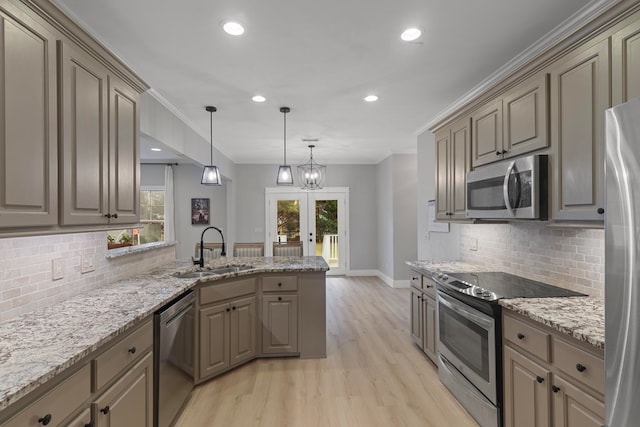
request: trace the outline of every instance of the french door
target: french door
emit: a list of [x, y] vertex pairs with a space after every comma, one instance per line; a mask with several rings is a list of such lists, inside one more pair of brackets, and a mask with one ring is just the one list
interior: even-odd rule
[[301, 242], [303, 256], [323, 256], [331, 268], [327, 274], [336, 275], [343, 275], [347, 272], [348, 258], [348, 188], [327, 188], [319, 190], [307, 191], [296, 188], [265, 188], [266, 233], [265, 238], [265, 256], [273, 256], [273, 243]]

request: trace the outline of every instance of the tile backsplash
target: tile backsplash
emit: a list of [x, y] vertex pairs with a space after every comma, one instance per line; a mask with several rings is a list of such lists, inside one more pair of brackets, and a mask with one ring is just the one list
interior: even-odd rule
[[[140, 273], [146, 272], [175, 260], [175, 250], [172, 246], [116, 258], [106, 259], [106, 232], [82, 233], [0, 239], [0, 322], [47, 305], [54, 304], [91, 288], [98, 288]], [[86, 273], [81, 273], [82, 255], [94, 258], [94, 270]], [[53, 281], [53, 260], [57, 260], [62, 266], [62, 278]]]
[[462, 226], [460, 235], [461, 251], [461, 260], [483, 264], [490, 268], [514, 274], [553, 285], [582, 292], [594, 296], [604, 296], [604, 230], [596, 229], [566, 228], [551, 227], [541, 223], [523, 223], [517, 222], [506, 224], [467, 224]]

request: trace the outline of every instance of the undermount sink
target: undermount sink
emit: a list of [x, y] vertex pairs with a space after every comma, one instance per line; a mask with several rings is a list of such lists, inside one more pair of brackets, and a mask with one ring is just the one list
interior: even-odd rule
[[210, 271], [197, 271], [195, 272], [194, 272], [175, 273], [174, 276], [178, 278], [199, 278], [209, 276], [215, 274], [217, 274]]
[[254, 267], [250, 265], [243, 265], [239, 266], [231, 266], [214, 268], [208, 271], [214, 274], [218, 274], [235, 273], [246, 270], [253, 269]]
[[185, 272], [181, 273], [175, 273], [174, 276], [178, 278], [200, 278], [215, 275], [231, 273], [235, 273], [255, 268], [250, 265], [242, 265], [240, 266], [229, 266], [214, 268], [204, 271]]

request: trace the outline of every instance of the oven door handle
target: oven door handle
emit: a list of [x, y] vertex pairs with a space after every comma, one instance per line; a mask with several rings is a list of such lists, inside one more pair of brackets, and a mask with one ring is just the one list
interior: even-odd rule
[[478, 312], [476, 313], [462, 307], [463, 303], [441, 292], [438, 291], [439, 303], [443, 305], [467, 319], [479, 325], [487, 330], [493, 328], [494, 324], [494, 320], [490, 317]]
[[509, 179], [515, 167], [515, 160], [510, 163], [507, 169], [506, 173], [504, 177], [503, 186], [503, 196], [505, 204], [507, 211], [512, 215], [510, 216], [515, 216], [515, 212], [513, 208], [510, 203], [509, 196]]

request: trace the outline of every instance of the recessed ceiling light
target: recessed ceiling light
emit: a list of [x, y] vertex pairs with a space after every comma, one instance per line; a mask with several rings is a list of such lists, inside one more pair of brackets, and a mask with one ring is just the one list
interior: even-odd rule
[[378, 100], [378, 97], [375, 95], [369, 95], [364, 98], [364, 100], [367, 102], [374, 102]]
[[252, 100], [257, 103], [261, 103], [266, 101], [266, 98], [264, 96], [260, 95], [256, 95], [252, 97]]
[[422, 32], [421, 28], [415, 27], [411, 27], [413, 28], [409, 28], [402, 32], [401, 36], [400, 36], [402, 40], [407, 41], [413, 41], [417, 39], [421, 36]]
[[158, 152], [163, 151], [159, 148], [151, 148], [151, 151]]
[[224, 31], [228, 34], [236, 36], [242, 35], [245, 31], [245, 28], [240, 23], [231, 21], [227, 21], [222, 24], [222, 27]]

